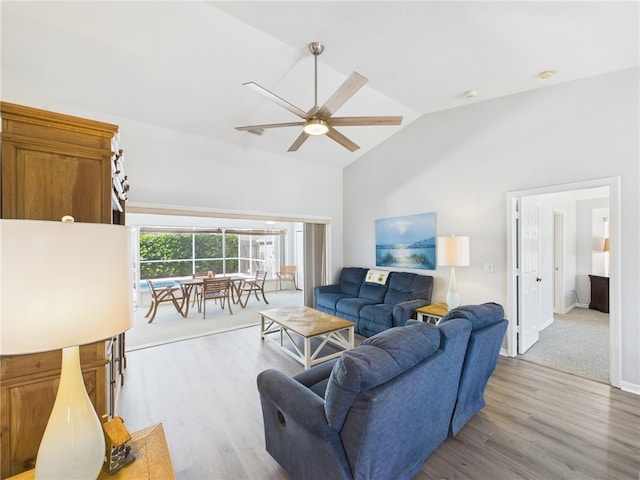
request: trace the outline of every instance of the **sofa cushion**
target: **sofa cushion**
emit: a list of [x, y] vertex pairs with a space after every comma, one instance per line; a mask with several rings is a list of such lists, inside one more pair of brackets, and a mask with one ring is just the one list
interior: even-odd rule
[[454, 318], [463, 318], [469, 320], [472, 325], [472, 331], [477, 330], [501, 321], [504, 317], [504, 310], [501, 305], [493, 302], [490, 302], [479, 305], [466, 305], [452, 309], [446, 316], [441, 319], [440, 323], [445, 322]]
[[363, 298], [358, 297], [354, 298], [347, 297], [340, 300], [336, 303], [336, 312], [347, 315], [351, 317], [359, 318], [360, 312], [362, 308], [366, 306], [375, 304], [375, 301], [370, 300]]
[[325, 410], [329, 424], [337, 426], [342, 424], [357, 395], [361, 392], [369, 390], [397, 376], [430, 356], [440, 348], [440, 332], [437, 327], [426, 323], [421, 323], [403, 327], [391, 328], [367, 339], [354, 349], [344, 352], [332, 369], [325, 395]]
[[358, 322], [358, 333], [366, 337], [370, 337], [393, 326], [393, 313], [394, 305], [380, 304], [376, 304], [363, 307], [360, 312], [360, 318]]
[[356, 267], [346, 267], [342, 269], [339, 282], [340, 286], [340, 293], [350, 296], [355, 297], [359, 296], [360, 288], [368, 270], [364, 268]]
[[316, 308], [322, 308], [326, 310], [330, 310], [331, 312], [335, 312], [337, 303], [341, 300], [345, 298], [353, 298], [347, 294], [341, 293], [323, 293], [315, 296]]
[[384, 298], [384, 303], [394, 305], [419, 298], [427, 299], [430, 303], [433, 281], [433, 277], [406, 272], [393, 272], [390, 277], [388, 284], [388, 288]]
[[363, 282], [358, 295], [361, 299], [362, 298], [373, 301], [371, 303], [383, 303], [383, 300], [387, 291], [388, 279], [386, 284], [382, 285], [380, 284]]

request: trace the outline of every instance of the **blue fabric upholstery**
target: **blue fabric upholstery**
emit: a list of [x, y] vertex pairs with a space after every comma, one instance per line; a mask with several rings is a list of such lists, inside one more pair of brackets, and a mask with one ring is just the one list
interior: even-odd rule
[[472, 330], [465, 357], [456, 404], [450, 427], [450, 435], [456, 435], [465, 424], [479, 411], [485, 406], [484, 393], [487, 383], [495, 368], [508, 322], [504, 317], [504, 311], [502, 306], [496, 303], [486, 303], [481, 305], [467, 305], [452, 310], [441, 320], [441, 324], [456, 319], [463, 318], [472, 323]]
[[440, 347], [440, 331], [435, 328], [427, 329], [415, 326], [405, 328], [391, 329], [365, 340], [359, 347], [342, 355], [332, 370], [325, 397], [326, 402], [325, 407], [327, 418], [330, 424], [339, 429], [356, 397], [360, 393], [378, 386], [394, 378], [404, 371], [412, 367], [435, 352]]
[[360, 291], [361, 286], [369, 269], [357, 267], [346, 267], [341, 271], [340, 280], [340, 292], [352, 296], [358, 296]]
[[336, 305], [341, 299], [348, 298], [358, 297], [362, 283], [363, 283], [368, 269], [357, 267], [344, 267], [341, 272], [339, 283], [330, 285], [314, 287], [314, 308], [332, 315], [336, 315]]
[[433, 287], [433, 277], [404, 272], [403, 275], [394, 275], [390, 276], [388, 289], [384, 298], [384, 303], [393, 305], [421, 298], [430, 298]]
[[[414, 314], [415, 309], [430, 304], [433, 287], [433, 277], [406, 272], [391, 272], [387, 278], [385, 285], [367, 282], [365, 280], [368, 269], [356, 267], [345, 267], [341, 272], [339, 284], [316, 287], [314, 291], [314, 308], [321, 311], [347, 319], [356, 323], [355, 331], [364, 336], [369, 337], [395, 326], [403, 326]], [[360, 284], [356, 286], [358, 280]]]
[[382, 303], [385, 297], [390, 279], [391, 275], [387, 279], [387, 283], [384, 285], [373, 283], [363, 282], [359, 292], [358, 297], [365, 299], [370, 300], [372, 304], [378, 303]]
[[447, 436], [457, 393], [462, 364], [471, 328], [468, 320], [456, 319], [439, 326], [422, 323], [387, 330], [366, 340], [357, 347], [344, 353], [339, 359], [316, 366], [292, 378], [276, 370], [265, 370], [257, 379], [263, 413], [266, 449], [293, 479], [381, 479], [408, 480], [414, 478], [426, 459]]
[[370, 305], [374, 305], [375, 301], [364, 298], [356, 297], [352, 298], [344, 298], [338, 301], [336, 305], [336, 315], [346, 319], [357, 323], [360, 317], [360, 313], [363, 308]]

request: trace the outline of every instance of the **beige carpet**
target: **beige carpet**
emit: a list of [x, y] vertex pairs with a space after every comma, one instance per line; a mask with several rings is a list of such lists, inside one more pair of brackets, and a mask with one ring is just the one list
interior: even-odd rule
[[609, 384], [609, 315], [598, 311], [582, 308], [576, 308], [565, 315], [556, 314], [552, 324], [540, 332], [540, 340], [519, 358], [604, 383]]
[[237, 304], [232, 304], [233, 315], [229, 314], [228, 309], [222, 310], [219, 305], [209, 301], [207, 305], [207, 316], [204, 320], [196, 308], [190, 308], [187, 318], [182, 317], [171, 303], [164, 303], [160, 305], [153, 323], [149, 324], [148, 319], [144, 317], [148, 310], [148, 305], [137, 308], [134, 314], [134, 326], [126, 332], [126, 350], [130, 351], [221, 332], [256, 325], [260, 322], [259, 312], [266, 309], [303, 304], [303, 291], [284, 290], [277, 292], [266, 292], [268, 305], [252, 296], [244, 309]]

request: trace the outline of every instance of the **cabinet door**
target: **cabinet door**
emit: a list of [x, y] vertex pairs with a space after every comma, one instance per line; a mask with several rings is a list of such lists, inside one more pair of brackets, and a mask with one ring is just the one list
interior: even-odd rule
[[79, 222], [111, 223], [111, 173], [110, 158], [94, 151], [80, 149], [76, 148], [72, 151], [62, 146], [29, 144], [5, 141], [2, 145], [3, 194], [2, 209], [2, 218], [26, 218], [40, 220], [59, 220], [65, 215], [71, 215]]
[[[2, 385], [0, 397], [2, 420], [1, 419], [2, 442], [0, 470], [3, 478], [14, 475], [35, 467], [35, 462], [40, 442], [47, 424], [42, 419], [47, 419], [53, 407], [59, 383], [59, 371], [52, 374], [36, 379], [29, 377], [21, 381], [9, 381]], [[104, 390], [105, 376], [105, 366], [97, 366], [83, 371], [83, 376], [87, 392], [92, 402], [101, 412], [104, 408], [104, 399], [100, 392]]]

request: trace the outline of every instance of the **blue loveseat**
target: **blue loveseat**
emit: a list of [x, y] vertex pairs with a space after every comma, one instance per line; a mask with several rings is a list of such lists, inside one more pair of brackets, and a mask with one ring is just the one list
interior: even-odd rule
[[430, 304], [433, 287], [433, 277], [406, 272], [390, 272], [384, 284], [366, 280], [369, 269], [357, 267], [344, 267], [341, 272], [339, 283], [316, 287], [314, 291], [314, 309], [352, 321], [356, 323], [355, 332], [366, 337], [370, 337], [392, 327], [404, 326], [407, 320], [413, 317], [414, 309]]
[[388, 329], [366, 340], [356, 348], [345, 352], [340, 358], [316, 366], [293, 377], [272, 368], [258, 374], [257, 383], [263, 415], [266, 450], [294, 479], [317, 480], [335, 479], [410, 480], [419, 472], [425, 460], [447, 437], [458, 390], [458, 386], [471, 328], [470, 322], [463, 319], [453, 319], [437, 326], [421, 322], [408, 326]]

